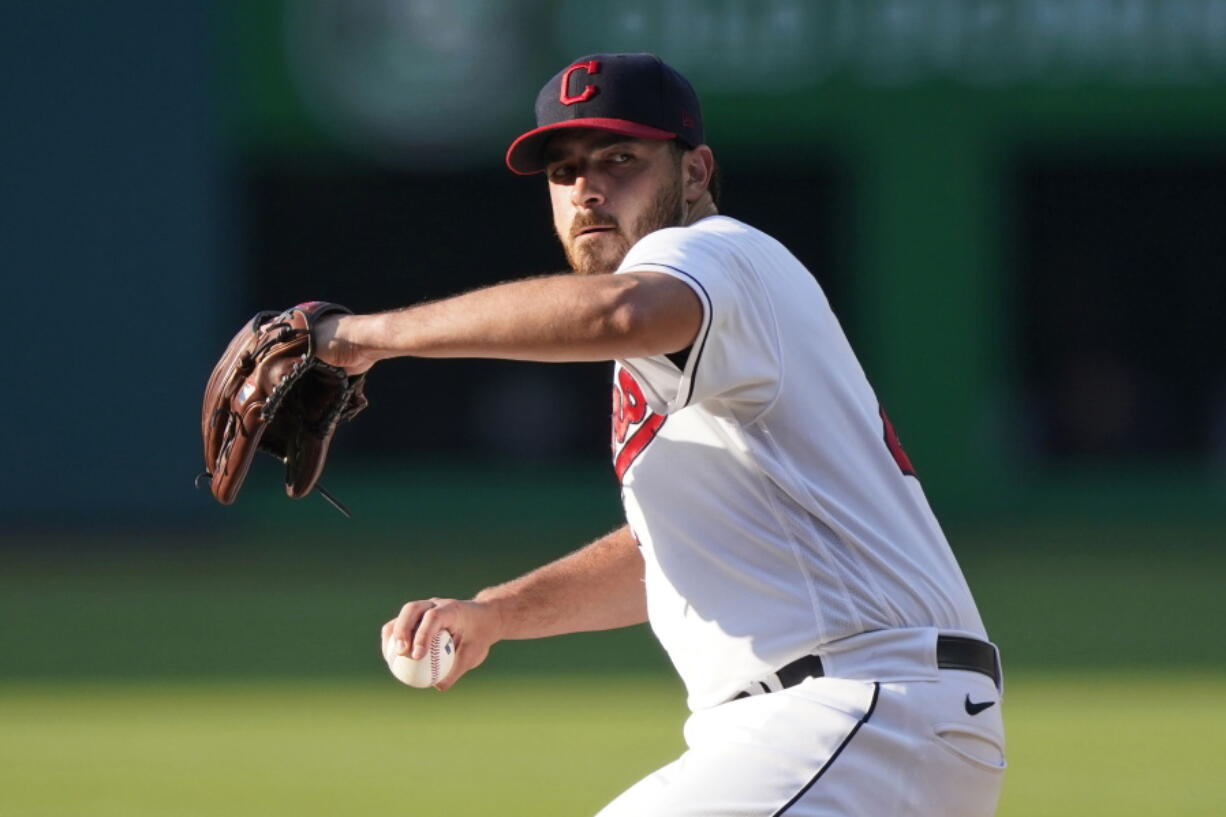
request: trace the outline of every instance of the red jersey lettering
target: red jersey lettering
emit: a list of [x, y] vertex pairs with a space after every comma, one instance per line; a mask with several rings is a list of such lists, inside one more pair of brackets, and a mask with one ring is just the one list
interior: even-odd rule
[[623, 479], [625, 473], [633, 462], [656, 436], [664, 423], [666, 416], [650, 412], [641, 388], [628, 371], [618, 367], [612, 393], [612, 448], [615, 472], [619, 481]]

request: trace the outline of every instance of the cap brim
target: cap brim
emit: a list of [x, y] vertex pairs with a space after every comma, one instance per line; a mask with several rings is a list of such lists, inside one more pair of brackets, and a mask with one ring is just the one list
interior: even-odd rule
[[624, 120], [609, 118], [581, 118], [546, 125], [522, 134], [510, 146], [506, 155], [506, 163], [510, 170], [521, 175], [530, 175], [544, 170], [545, 164], [542, 153], [545, 142], [556, 131], [564, 129], [595, 129], [637, 138], [660, 139], [672, 139], [677, 137], [676, 133], [647, 126]]

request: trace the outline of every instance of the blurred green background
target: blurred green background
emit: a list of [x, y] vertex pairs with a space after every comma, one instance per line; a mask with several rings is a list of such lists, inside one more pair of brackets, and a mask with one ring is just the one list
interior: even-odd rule
[[683, 692], [646, 628], [497, 646], [486, 666], [445, 695], [396, 685], [378, 656], [378, 628], [409, 598], [468, 594], [562, 554], [619, 524], [618, 490], [607, 463], [607, 367], [396, 360], [375, 373], [369, 412], [341, 432], [325, 483], [356, 511], [348, 522], [319, 500], [285, 501], [273, 465], [259, 462], [237, 505], [223, 509], [189, 487], [198, 465], [198, 393], [225, 338], [254, 310], [319, 296], [370, 311], [561, 266], [541, 188], [500, 167], [506, 143], [529, 126], [536, 88], [572, 57], [603, 50], [654, 50], [689, 76], [703, 95], [707, 132], [725, 173], [724, 210], [780, 236], [822, 282], [905, 442], [1005, 658], [1009, 763], [1001, 815], [1217, 815], [1226, 811], [1226, 637], [1226, 362], [1226, 0], [656, 0], [600, 6], [574, 0], [314, 0], [162, 4], [133, 0], [96, 7], [64, 2], [9, 5], [0, 34], [4, 120], [0, 228], [12, 314], [0, 489], [0, 817], [56, 815], [586, 814], [681, 750]]

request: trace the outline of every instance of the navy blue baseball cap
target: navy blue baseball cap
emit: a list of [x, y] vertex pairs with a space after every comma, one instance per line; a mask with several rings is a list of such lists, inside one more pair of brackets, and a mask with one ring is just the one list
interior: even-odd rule
[[538, 94], [535, 106], [537, 127], [519, 136], [506, 152], [506, 163], [512, 171], [526, 176], [544, 170], [543, 149], [548, 139], [559, 129], [576, 128], [596, 129], [633, 137], [655, 139], [676, 139], [689, 150], [704, 143], [701, 110], [697, 94], [685, 78], [651, 53], [599, 54], [579, 58], [550, 79]]

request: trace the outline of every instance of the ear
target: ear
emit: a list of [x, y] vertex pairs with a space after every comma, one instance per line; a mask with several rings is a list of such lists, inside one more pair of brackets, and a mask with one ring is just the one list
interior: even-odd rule
[[701, 145], [683, 154], [682, 163], [682, 170], [686, 201], [691, 204], [695, 202], [706, 192], [711, 179], [714, 167], [714, 160], [712, 150], [707, 145]]

